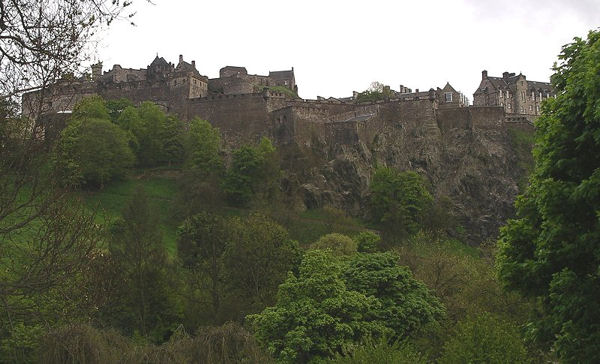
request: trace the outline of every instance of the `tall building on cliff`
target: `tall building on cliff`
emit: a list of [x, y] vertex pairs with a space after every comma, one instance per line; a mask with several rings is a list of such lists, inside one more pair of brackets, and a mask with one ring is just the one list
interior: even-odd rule
[[550, 83], [527, 80], [525, 75], [506, 72], [503, 73], [502, 77], [496, 77], [488, 76], [488, 72], [485, 69], [482, 73], [482, 79], [480, 84], [473, 96], [473, 106], [498, 106], [503, 107], [508, 118], [522, 118], [532, 121], [540, 115], [541, 104], [543, 100], [555, 95]]

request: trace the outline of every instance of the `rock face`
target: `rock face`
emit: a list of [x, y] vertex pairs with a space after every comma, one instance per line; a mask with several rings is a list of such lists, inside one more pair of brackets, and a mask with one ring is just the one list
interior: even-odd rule
[[437, 109], [430, 99], [406, 102], [388, 102], [355, 109], [353, 113], [340, 113], [324, 116], [322, 108], [310, 106], [294, 106], [273, 112], [273, 136], [283, 153], [283, 167], [288, 175], [285, 185], [301, 207], [312, 208], [328, 205], [343, 209], [357, 215], [364, 215], [368, 207], [369, 184], [374, 168], [383, 165], [401, 170], [412, 170], [428, 178], [435, 196], [448, 196], [454, 204], [454, 212], [465, 229], [470, 241], [475, 244], [496, 236], [499, 228], [513, 212], [513, 203], [518, 191], [518, 182], [524, 174], [514, 150], [510, 131], [513, 127], [533, 129], [525, 124], [505, 123], [503, 110], [495, 107], [475, 107], [448, 109]]

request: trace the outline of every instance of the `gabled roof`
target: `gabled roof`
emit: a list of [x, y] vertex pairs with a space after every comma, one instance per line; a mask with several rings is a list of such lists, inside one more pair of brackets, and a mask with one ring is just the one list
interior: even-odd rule
[[271, 77], [275, 79], [285, 79], [294, 78], [294, 71], [292, 70], [287, 70], [283, 71], [270, 71], [269, 73], [269, 77]]
[[160, 66], [169, 66], [168, 62], [162, 57], [160, 57], [157, 55], [150, 65], [151, 67]]

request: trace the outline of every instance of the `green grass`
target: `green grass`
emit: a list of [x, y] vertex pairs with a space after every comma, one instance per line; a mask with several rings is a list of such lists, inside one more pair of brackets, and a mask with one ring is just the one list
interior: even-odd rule
[[143, 188], [148, 196], [151, 204], [158, 211], [160, 218], [160, 228], [166, 248], [171, 256], [176, 255], [176, 237], [177, 223], [171, 217], [172, 206], [177, 189], [175, 180], [170, 178], [151, 176], [144, 178], [131, 178], [120, 181], [116, 181], [107, 186], [102, 190], [96, 191], [80, 192], [86, 204], [91, 210], [97, 210], [97, 222], [112, 221], [120, 216], [123, 209], [135, 191], [139, 188]]

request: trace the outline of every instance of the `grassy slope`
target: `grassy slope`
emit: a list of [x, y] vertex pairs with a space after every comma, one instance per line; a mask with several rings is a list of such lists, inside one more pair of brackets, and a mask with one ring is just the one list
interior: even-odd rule
[[133, 178], [121, 181], [117, 181], [112, 183], [100, 191], [88, 192], [82, 193], [84, 197], [86, 205], [91, 209], [98, 209], [98, 222], [111, 221], [120, 216], [121, 212], [137, 188], [143, 188], [148, 196], [150, 201], [160, 213], [160, 227], [167, 250], [173, 256], [176, 252], [176, 235], [177, 223], [170, 218], [171, 215], [172, 205], [176, 191], [176, 182], [173, 178], [159, 177], [148, 177], [146, 178]]
[[[173, 205], [177, 188], [175, 177], [149, 175], [142, 178], [131, 178], [121, 181], [112, 182], [101, 191], [81, 192], [86, 204], [91, 210], [98, 209], [97, 223], [111, 221], [120, 216], [122, 210], [137, 188], [143, 187], [151, 202], [157, 209], [160, 215], [160, 226], [167, 249], [172, 256], [176, 254], [176, 231], [180, 222], [172, 218]], [[343, 212], [333, 209], [325, 208], [316, 210], [310, 210], [299, 213], [288, 211], [280, 211], [268, 213], [273, 219], [287, 228], [291, 238], [299, 241], [302, 246], [306, 246], [315, 241], [321, 236], [330, 233], [335, 232], [352, 236], [365, 229], [364, 224], [360, 221], [345, 216]], [[231, 216], [245, 216], [250, 212], [242, 209], [226, 208], [225, 215]]]

